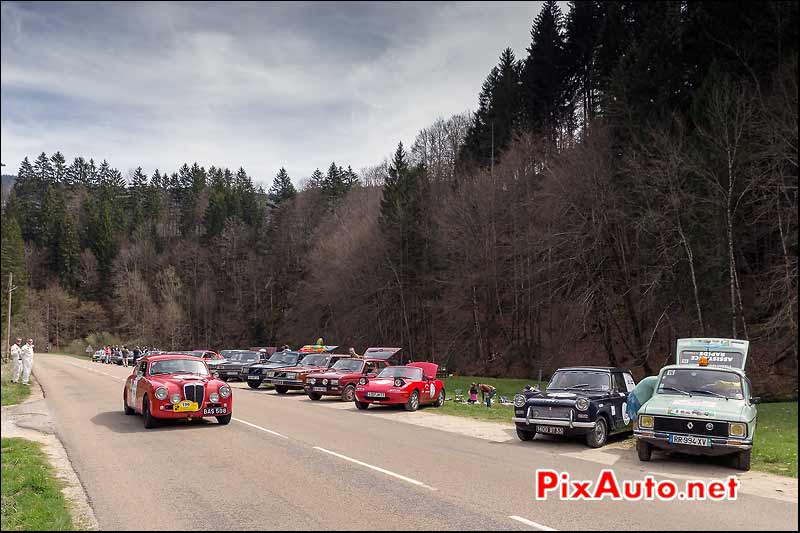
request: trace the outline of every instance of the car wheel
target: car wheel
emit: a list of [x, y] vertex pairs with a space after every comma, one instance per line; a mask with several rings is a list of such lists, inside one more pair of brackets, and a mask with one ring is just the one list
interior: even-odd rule
[[439, 395], [435, 404], [436, 407], [441, 407], [444, 405], [445, 401], [445, 390], [441, 389], [439, 393]]
[[586, 439], [587, 445], [593, 448], [599, 448], [605, 445], [607, 438], [607, 424], [605, 418], [599, 415], [595, 427], [587, 434]]
[[537, 432], [533, 432], [524, 430], [517, 428], [516, 433], [518, 437], [521, 441], [528, 441], [533, 440]]
[[249, 387], [255, 389], [259, 388], [262, 382], [260, 381], [251, 380], [247, 380], [247, 383]]
[[341, 395], [341, 400], [346, 402], [353, 401], [355, 397], [355, 386], [351, 384], [351, 385], [346, 386]]
[[310, 392], [307, 394], [310, 399], [314, 401], [318, 401], [321, 400], [322, 396], [320, 393]]
[[149, 400], [146, 394], [143, 399], [143, 406], [142, 410], [143, 412], [143, 417], [144, 427], [147, 429], [151, 429], [157, 426], [157, 422], [156, 418], [151, 415], [150, 409]]
[[357, 400], [354, 401], [354, 402], [358, 410], [364, 410], [368, 409], [370, 404], [367, 402], [361, 402]]
[[123, 389], [123, 396], [124, 414], [127, 415], [131, 415], [135, 414], [135, 410], [134, 409], [129, 407], [127, 403], [127, 389]]
[[226, 414], [228, 415], [220, 416], [215, 417], [220, 425], [225, 425], [229, 424], [232, 418], [232, 414]]
[[275, 386], [275, 389], [277, 393], [282, 395], [287, 393], [288, 392], [288, 388], [284, 386]]
[[649, 462], [651, 459], [653, 446], [649, 443], [641, 439], [637, 439], [636, 445], [636, 449], [639, 460], [645, 462]]
[[415, 389], [411, 394], [408, 400], [404, 406], [406, 411], [416, 411], [419, 406], [419, 392]]
[[738, 453], [733, 456], [733, 466], [737, 469], [743, 471], [749, 471], [751, 468], [751, 456], [752, 450], [747, 450]]

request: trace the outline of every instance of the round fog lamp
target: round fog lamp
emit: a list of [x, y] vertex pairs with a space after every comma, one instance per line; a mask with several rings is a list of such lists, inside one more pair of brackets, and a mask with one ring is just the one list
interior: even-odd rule
[[323, 379], [322, 382], [323, 385], [327, 385], [328, 383], [328, 379]]
[[314, 378], [310, 378], [309, 377], [308, 382], [310, 385], [314, 385], [316, 383], [316, 379]]
[[170, 400], [171, 404], [177, 404], [180, 400], [180, 396], [178, 393], [174, 393], [170, 396]]
[[209, 396], [209, 400], [213, 403], [217, 403], [219, 400], [219, 394], [217, 393], [211, 393]]

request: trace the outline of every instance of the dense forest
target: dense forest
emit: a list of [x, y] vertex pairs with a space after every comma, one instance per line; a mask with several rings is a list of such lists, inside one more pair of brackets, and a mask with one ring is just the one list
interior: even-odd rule
[[402, 345], [406, 359], [431, 359], [466, 374], [533, 376], [572, 363], [628, 365], [638, 377], [654, 373], [672, 357], [676, 337], [705, 335], [751, 339], [750, 375], [777, 394], [797, 391], [797, 185], [797, 51], [798, 3], [794, 2], [570, 2], [566, 12], [549, 0], [532, 23], [531, 41], [524, 58], [505, 48], [480, 88], [476, 111], [440, 119], [421, 130], [412, 144], [387, 147], [384, 161], [356, 172], [341, 163], [294, 181], [280, 168], [269, 191], [256, 186], [247, 171], [187, 163], [174, 172], [132, 170], [126, 175], [108, 163], [43, 153], [22, 161], [2, 214], [3, 328], [6, 322], [8, 272], [14, 272], [13, 329], [63, 349], [111, 334], [123, 342], [183, 348], [302, 344], [323, 336], [326, 343], [361, 349], [371, 345]]

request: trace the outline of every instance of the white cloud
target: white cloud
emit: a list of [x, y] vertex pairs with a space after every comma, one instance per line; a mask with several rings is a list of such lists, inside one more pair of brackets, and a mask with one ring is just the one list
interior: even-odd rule
[[509, 46], [522, 58], [539, 3], [489, 4], [187, 4], [49, 4], [45, 6], [2, 2], [2, 161], [14, 170], [23, 157], [60, 150], [69, 158], [80, 155], [108, 161], [124, 171], [141, 164], [146, 170], [173, 170], [186, 161], [246, 168], [250, 174], [267, 183], [283, 165], [297, 182], [317, 167], [325, 169], [332, 160], [357, 169], [382, 160], [400, 140], [409, 145], [418, 131], [438, 118], [474, 108], [481, 83], [504, 47]]

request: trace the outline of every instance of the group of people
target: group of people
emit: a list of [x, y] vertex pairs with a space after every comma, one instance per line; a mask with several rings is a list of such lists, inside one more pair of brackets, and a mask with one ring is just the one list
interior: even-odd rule
[[492, 403], [492, 401], [497, 392], [496, 388], [494, 386], [487, 384], [472, 382], [469, 392], [469, 397], [468, 404], [475, 404], [477, 401], [477, 396], [479, 391], [481, 394], [481, 403], [490, 408]]
[[33, 339], [29, 338], [24, 345], [21, 338], [16, 338], [14, 343], [10, 349], [10, 354], [13, 362], [12, 383], [18, 383], [21, 377], [23, 385], [28, 385], [32, 369], [33, 364], [34, 346]]
[[126, 346], [112, 345], [114, 346], [107, 345], [103, 348], [104, 354], [102, 361], [109, 365], [112, 361], [112, 357], [116, 358], [120, 357], [122, 360], [122, 364], [125, 368], [129, 366], [129, 359], [131, 363], [135, 363], [142, 354], [148, 352], [148, 346], [143, 349], [136, 345], [132, 350]]

